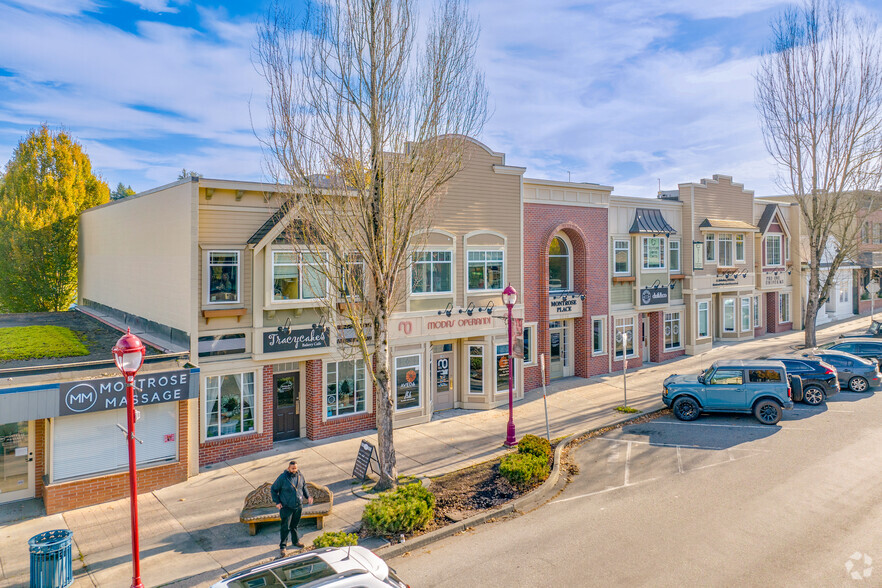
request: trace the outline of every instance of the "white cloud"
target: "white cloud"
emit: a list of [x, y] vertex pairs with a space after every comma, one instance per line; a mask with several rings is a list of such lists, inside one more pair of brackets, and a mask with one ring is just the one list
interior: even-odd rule
[[171, 6], [171, 0], [126, 0], [126, 2], [136, 5], [143, 10], [158, 13], [176, 13], [180, 11], [175, 7]]
[[94, 10], [99, 4], [94, 0], [6, 0], [11, 4], [30, 11], [46, 12], [64, 15], [75, 15], [88, 10]]

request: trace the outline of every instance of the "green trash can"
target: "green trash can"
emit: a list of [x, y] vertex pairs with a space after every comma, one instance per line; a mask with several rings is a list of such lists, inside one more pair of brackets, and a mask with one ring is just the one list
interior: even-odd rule
[[72, 532], [68, 530], [52, 530], [32, 537], [28, 542], [30, 550], [30, 588], [65, 588], [73, 584], [72, 567]]

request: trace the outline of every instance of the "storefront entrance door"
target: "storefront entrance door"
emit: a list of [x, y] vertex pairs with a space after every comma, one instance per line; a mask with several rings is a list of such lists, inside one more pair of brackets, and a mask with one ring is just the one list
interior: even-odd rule
[[300, 372], [285, 374], [274, 375], [274, 419], [273, 440], [281, 440], [299, 437], [299, 406]]
[[34, 497], [35, 469], [33, 459], [33, 433], [28, 421], [0, 425], [0, 503], [30, 498]]
[[642, 339], [643, 359], [643, 363], [650, 363], [650, 339], [651, 333], [649, 313], [642, 316]]
[[[454, 405], [454, 383], [455, 379], [453, 375], [454, 361], [453, 344], [434, 345], [433, 359], [435, 368], [435, 383], [433, 405], [435, 411], [452, 409]], [[439, 349], [445, 350], [442, 352], [438, 352]]]
[[550, 367], [550, 378], [554, 379], [566, 376], [567, 358], [566, 330], [564, 321], [550, 321], [549, 324], [550, 349], [549, 353]]

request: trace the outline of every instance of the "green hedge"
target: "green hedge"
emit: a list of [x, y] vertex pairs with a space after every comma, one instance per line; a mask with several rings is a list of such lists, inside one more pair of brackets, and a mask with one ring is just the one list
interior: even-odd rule
[[348, 533], [341, 531], [337, 532], [326, 532], [316, 538], [313, 542], [313, 548], [355, 546], [358, 542], [358, 535], [354, 533]]
[[521, 439], [518, 444], [518, 452], [522, 454], [529, 454], [543, 458], [547, 461], [550, 460], [552, 453], [551, 445], [549, 441], [536, 435], [528, 434]]
[[373, 500], [365, 507], [362, 518], [365, 528], [376, 535], [393, 535], [403, 533], [409, 533], [424, 526], [434, 518], [435, 496], [419, 483], [412, 483], [382, 494], [377, 498]]
[[499, 467], [499, 473], [513, 485], [522, 490], [545, 480], [550, 472], [548, 459], [528, 453], [513, 453], [503, 457]]

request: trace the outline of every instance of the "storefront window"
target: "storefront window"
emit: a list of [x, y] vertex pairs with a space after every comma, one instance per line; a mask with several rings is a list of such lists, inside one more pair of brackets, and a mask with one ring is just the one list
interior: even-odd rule
[[698, 338], [705, 338], [709, 336], [709, 304], [706, 300], [698, 303], [697, 307], [698, 321]]
[[733, 254], [733, 238], [731, 234], [719, 234], [718, 243], [719, 254], [718, 258], [719, 264], [724, 267], [730, 267], [734, 265]]
[[754, 316], [754, 327], [757, 328], [761, 326], [760, 296], [754, 296], [754, 310], [753, 308]]
[[470, 372], [469, 381], [469, 394], [483, 394], [483, 346], [473, 345], [469, 347], [469, 368]]
[[598, 319], [593, 319], [592, 324], [592, 351], [594, 355], [599, 355], [604, 353], [605, 349], [604, 345], [605, 339], [604, 335], [605, 331], [604, 325], [606, 319], [600, 318]]
[[411, 287], [412, 293], [452, 293], [452, 253], [448, 251], [427, 251], [413, 254], [412, 275]]
[[780, 293], [778, 298], [779, 300], [779, 323], [785, 323], [790, 322], [790, 293]]
[[206, 436], [210, 438], [254, 431], [254, 372], [206, 377]]
[[209, 277], [208, 275], [209, 289], [208, 303], [239, 302], [239, 287], [238, 283], [239, 251], [209, 251], [208, 255]]
[[[496, 391], [508, 390], [510, 367], [510, 363], [508, 355], [508, 344], [503, 345], [496, 345]], [[512, 372], [512, 384], [514, 387], [514, 375]]]
[[744, 234], [735, 234], [735, 259], [736, 263], [745, 263], [745, 257]]
[[680, 256], [680, 242], [672, 240], [669, 242], [670, 266], [670, 272], [676, 274], [681, 271]]
[[782, 265], [781, 254], [781, 235], [768, 235], [766, 238], [766, 266], [778, 266]]
[[365, 412], [366, 384], [366, 375], [363, 359], [349, 361], [331, 362], [326, 363], [327, 382], [326, 393], [327, 416], [332, 417], [361, 412]]
[[[633, 357], [635, 346], [634, 340], [635, 336], [635, 320], [633, 316], [626, 318], [615, 318], [615, 358], [622, 359], [627, 353], [627, 357]], [[627, 333], [627, 343], [622, 342], [622, 336]]]
[[741, 298], [741, 331], [744, 332], [751, 330], [750, 298]]
[[552, 241], [549, 250], [549, 291], [556, 291], [567, 290], [570, 288], [569, 279], [569, 274], [570, 260], [569, 249], [565, 241], [560, 237], [555, 237]]
[[630, 274], [630, 239], [618, 240], [618, 239], [614, 241], [614, 273], [618, 275], [626, 275]]
[[420, 355], [412, 355], [395, 358], [396, 405], [397, 411], [420, 407], [420, 383], [421, 361]]
[[665, 269], [665, 239], [662, 237], [643, 237], [642, 242], [642, 266], [643, 270], [660, 269]]
[[681, 316], [679, 312], [673, 313], [665, 313], [664, 318], [664, 346], [666, 350], [676, 349], [680, 348]]
[[706, 235], [705, 240], [705, 248], [706, 258], [705, 258], [707, 262], [713, 262], [716, 260], [715, 243], [715, 235], [712, 233]]
[[326, 281], [322, 266], [325, 261], [323, 256], [309, 253], [274, 251], [273, 256], [273, 301], [315, 299], [326, 297], [327, 292]]
[[530, 365], [534, 363], [532, 345], [534, 338], [534, 332], [535, 326], [525, 326], [523, 332], [523, 353], [525, 365]]
[[468, 251], [468, 287], [469, 291], [498, 290], [503, 289], [503, 273], [504, 251]]
[[726, 332], [734, 332], [736, 323], [735, 314], [735, 299], [731, 298], [723, 299], [723, 330]]

